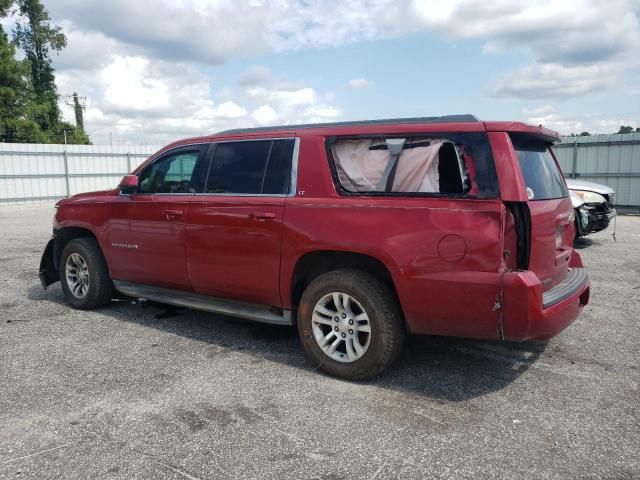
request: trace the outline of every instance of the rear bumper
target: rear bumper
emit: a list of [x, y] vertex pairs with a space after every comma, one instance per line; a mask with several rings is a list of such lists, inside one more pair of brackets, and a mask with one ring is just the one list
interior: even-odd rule
[[590, 280], [585, 268], [575, 267], [569, 273], [563, 282], [554, 288], [543, 293], [540, 282], [537, 276], [531, 272], [512, 272], [505, 276], [504, 306], [503, 321], [505, 339], [515, 341], [538, 340], [546, 340], [558, 334], [572, 323], [580, 314], [584, 306], [588, 304], [590, 292]]

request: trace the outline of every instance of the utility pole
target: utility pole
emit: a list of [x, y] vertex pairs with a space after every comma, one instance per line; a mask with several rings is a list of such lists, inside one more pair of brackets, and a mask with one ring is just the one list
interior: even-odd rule
[[76, 127], [84, 134], [83, 112], [86, 108], [86, 96], [79, 97], [75, 91], [72, 96], [65, 97], [69, 99], [65, 104], [73, 108], [75, 116]]

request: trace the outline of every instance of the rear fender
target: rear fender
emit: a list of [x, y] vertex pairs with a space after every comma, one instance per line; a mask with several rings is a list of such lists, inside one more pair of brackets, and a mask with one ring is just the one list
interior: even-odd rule
[[583, 263], [580, 254], [574, 249], [573, 249], [569, 264], [570, 269], [571, 268], [583, 268]]

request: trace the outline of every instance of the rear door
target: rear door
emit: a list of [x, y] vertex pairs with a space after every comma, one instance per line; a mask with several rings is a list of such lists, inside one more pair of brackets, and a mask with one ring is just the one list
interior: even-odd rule
[[530, 252], [528, 269], [536, 273], [542, 283], [543, 292], [562, 282], [567, 273], [572, 250], [574, 213], [568, 190], [560, 169], [550, 149], [549, 143], [538, 137], [527, 134], [513, 134], [509, 135], [525, 183], [530, 214]]
[[279, 286], [281, 241], [285, 199], [291, 188], [292, 164], [295, 138], [221, 142], [213, 146], [212, 160], [204, 194], [197, 196], [197, 201], [190, 206], [187, 224], [187, 259], [190, 280], [196, 292], [205, 295], [275, 306], [281, 306]]

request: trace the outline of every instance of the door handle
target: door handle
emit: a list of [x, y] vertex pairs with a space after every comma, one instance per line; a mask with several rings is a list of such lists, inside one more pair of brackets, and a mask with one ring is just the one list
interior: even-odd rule
[[276, 218], [276, 214], [272, 212], [253, 212], [249, 214], [249, 217], [255, 220], [267, 220], [274, 219]]
[[171, 220], [179, 218], [183, 215], [183, 211], [179, 210], [162, 210], [162, 214], [165, 216], [167, 220]]

